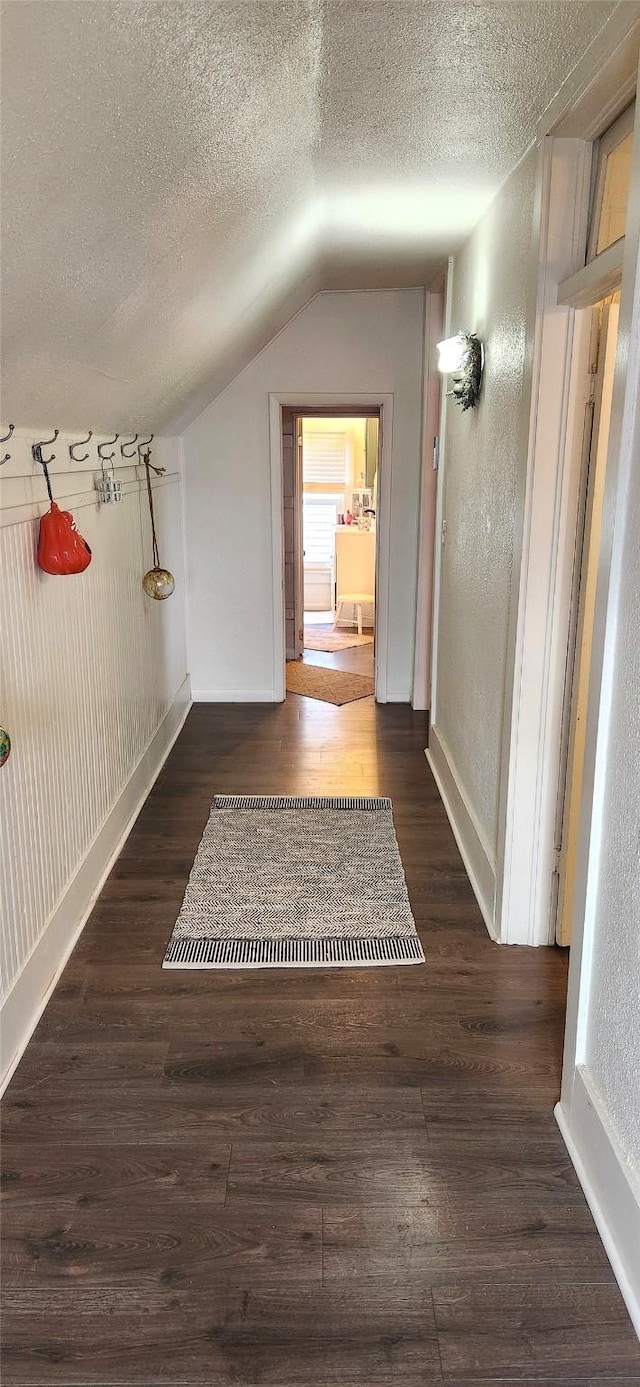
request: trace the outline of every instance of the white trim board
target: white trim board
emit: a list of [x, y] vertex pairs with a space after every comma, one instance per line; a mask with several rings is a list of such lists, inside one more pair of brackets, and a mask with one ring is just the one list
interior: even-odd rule
[[284, 701], [280, 698], [274, 697], [274, 689], [193, 689], [191, 697], [194, 703], [271, 703]]
[[580, 308], [589, 306], [613, 292], [620, 285], [624, 256], [624, 237], [557, 284], [557, 305]]
[[604, 131], [631, 100], [634, 95], [640, 50], [640, 18], [636, 4], [618, 3], [603, 27], [591, 42], [543, 114], [538, 124], [537, 137], [541, 138], [550, 133], [563, 137], [576, 137], [593, 140]]
[[[339, 393], [287, 392], [269, 393], [270, 481], [272, 552], [273, 687], [269, 700], [280, 703], [285, 697], [284, 535], [281, 407], [305, 408], [341, 406], [352, 408], [379, 408], [381, 433], [380, 466], [376, 544], [376, 675], [375, 696], [378, 703], [388, 702], [388, 641], [393, 442], [393, 393], [366, 394], [346, 390]], [[408, 692], [402, 701], [410, 701]], [[253, 694], [253, 702], [260, 696]]]
[[497, 940], [494, 917], [496, 877], [487, 849], [481, 838], [474, 814], [469, 804], [447, 748], [437, 729], [431, 725], [429, 732], [429, 747], [424, 751], [432, 772], [473, 890], [488, 931], [492, 939]]
[[[48, 496], [34, 500], [19, 501], [15, 505], [3, 503], [0, 513], [0, 529], [22, 524], [29, 521], [39, 521], [48, 510]], [[85, 488], [77, 493], [57, 495], [57, 504], [66, 509], [72, 508], [74, 512], [84, 508], [90, 508], [94, 513], [99, 504], [95, 485], [91, 489]], [[146, 499], [146, 484], [141, 477], [122, 482], [122, 493], [124, 497], [131, 495], [141, 495]], [[182, 482], [180, 472], [172, 472], [160, 478], [151, 480], [154, 492], [161, 487]], [[3, 478], [3, 481], [22, 480], [19, 478]]]
[[[436, 477], [436, 489], [433, 557], [430, 692], [430, 709], [431, 723], [435, 724], [437, 720], [438, 672], [438, 657], [442, 556], [442, 523], [443, 519], [446, 458], [447, 408], [446, 392], [441, 389], [439, 420], [439, 465]], [[455, 258], [449, 256], [444, 297], [442, 330], [444, 339], [452, 332], [452, 311]]]
[[[417, 589], [413, 676], [411, 702], [414, 710], [427, 710], [430, 703], [431, 630], [433, 617], [433, 586], [436, 530], [437, 472], [434, 466], [433, 439], [440, 434], [441, 400], [441, 377], [435, 362], [437, 341], [443, 336], [444, 306], [444, 293], [426, 290], [425, 295], [423, 346], [422, 450], [419, 517]], [[393, 701], [388, 692], [387, 701]]]
[[4, 1091], [41, 1017], [89, 916], [105, 881], [151, 789], [183, 726], [191, 705], [188, 675], [155, 734], [76, 872], [63, 897], [2, 1006], [3, 1073], [0, 1082], [0, 1092]]
[[585, 1066], [578, 1066], [575, 1071], [570, 1105], [566, 1106], [564, 1100], [558, 1103], [554, 1111], [563, 1138], [588, 1203], [636, 1332], [640, 1338], [640, 1192]]

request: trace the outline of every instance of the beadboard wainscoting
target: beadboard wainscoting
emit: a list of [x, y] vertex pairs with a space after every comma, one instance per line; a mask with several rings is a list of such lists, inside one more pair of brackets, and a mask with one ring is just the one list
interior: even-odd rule
[[53, 434], [45, 429], [40, 435], [17, 430], [11, 442], [11, 458], [0, 475], [0, 566], [2, 574], [3, 652], [0, 721], [12, 738], [12, 753], [0, 772], [3, 851], [0, 877], [3, 1059], [4, 1083], [13, 1070], [91, 908], [94, 898], [190, 707], [186, 662], [181, 461], [178, 440], [162, 439], [153, 445], [153, 462], [166, 468], [165, 476], [154, 478], [154, 506], [162, 562], [175, 574], [176, 591], [167, 602], [154, 602], [143, 593], [140, 580], [153, 561], [144, 468], [122, 463], [118, 446], [114, 460], [124, 493], [121, 503], [98, 506], [94, 480], [99, 475], [94, 438], [86, 463], [70, 463], [67, 438], [57, 440], [51, 474], [54, 494], [62, 508], [70, 508], [94, 555], [84, 574], [56, 578], [40, 571], [35, 558], [39, 517], [48, 506], [44, 477], [31, 458], [31, 441]]

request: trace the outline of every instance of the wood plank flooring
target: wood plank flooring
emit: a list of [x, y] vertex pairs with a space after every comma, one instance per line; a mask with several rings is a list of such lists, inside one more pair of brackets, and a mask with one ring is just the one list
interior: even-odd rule
[[[374, 677], [374, 644], [349, 647], [345, 650], [334, 652], [323, 652], [307, 649], [303, 650], [302, 659], [304, 663], [321, 665], [345, 670], [352, 673], [358, 673], [370, 677]], [[341, 629], [347, 632], [347, 627]]]
[[[405, 707], [378, 707], [370, 700], [339, 708], [291, 696], [283, 706], [196, 706], [106, 885], [8, 1092], [3, 1115], [4, 1387], [415, 1387], [521, 1384], [640, 1387], [640, 1348], [551, 1113], [559, 1088], [567, 961], [562, 951], [498, 948], [487, 936], [423, 753], [427, 720]], [[160, 964], [215, 792], [390, 794], [412, 905], [427, 957], [425, 967], [290, 972], [162, 972]]]

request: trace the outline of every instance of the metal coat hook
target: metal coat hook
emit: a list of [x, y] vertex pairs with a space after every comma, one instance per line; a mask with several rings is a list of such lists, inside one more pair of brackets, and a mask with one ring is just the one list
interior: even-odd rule
[[128, 441], [128, 443], [121, 443], [121, 456], [124, 458], [133, 458], [137, 449], [133, 446], [133, 452], [129, 453], [125, 452], [125, 447], [129, 447], [136, 444], [139, 436], [137, 432], [133, 439]]
[[163, 467], [158, 467], [150, 462], [150, 456], [148, 453], [142, 456], [142, 460], [143, 464], [158, 476], [164, 475], [167, 470]]
[[154, 437], [153, 433], [146, 441], [139, 443], [137, 449], [139, 457], [143, 448], [147, 448], [152, 441]]
[[44, 467], [48, 466], [55, 458], [55, 454], [52, 454], [50, 458], [46, 460], [42, 457], [42, 446], [48, 446], [55, 442], [59, 434], [59, 430], [55, 429], [53, 437], [48, 440], [42, 440], [32, 446], [32, 455], [35, 462]]
[[141, 461], [145, 466], [147, 470], [147, 476], [149, 470], [158, 476], [164, 475], [167, 470], [163, 467], [158, 467], [151, 463], [150, 458], [151, 454], [148, 445], [153, 439], [153, 434], [147, 442], [147, 444], [142, 444], [141, 447], [146, 447], [147, 451], [141, 455]]
[[78, 446], [82, 446], [88, 443], [92, 437], [93, 430], [90, 430], [86, 439], [80, 440], [75, 443], [69, 445], [69, 452], [70, 458], [74, 461], [86, 461], [89, 457], [89, 453], [84, 454], [81, 458], [76, 458], [75, 450]]
[[[14, 425], [10, 423], [9, 427], [9, 431], [7, 435], [0, 437], [0, 442], [6, 442], [11, 438], [14, 431]], [[11, 455], [8, 451], [1, 460], [0, 458], [0, 466], [4, 465], [10, 459]]]
[[109, 446], [117, 441], [119, 435], [117, 432], [113, 439], [106, 440], [101, 444], [97, 444], [97, 452], [101, 462], [105, 460], [110, 460], [115, 456], [115, 452], [105, 455], [102, 450], [105, 446]]

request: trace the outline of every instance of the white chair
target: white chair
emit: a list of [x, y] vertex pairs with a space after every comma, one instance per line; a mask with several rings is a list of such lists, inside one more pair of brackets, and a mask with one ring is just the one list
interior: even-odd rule
[[362, 635], [363, 624], [362, 609], [367, 606], [373, 607], [375, 602], [375, 532], [363, 531], [350, 527], [339, 527], [336, 531], [336, 610], [334, 624], [335, 630], [341, 620], [345, 604], [353, 607], [352, 625], [357, 621], [358, 634]]

